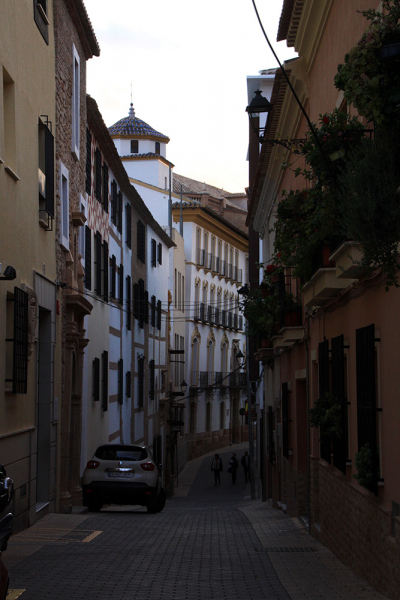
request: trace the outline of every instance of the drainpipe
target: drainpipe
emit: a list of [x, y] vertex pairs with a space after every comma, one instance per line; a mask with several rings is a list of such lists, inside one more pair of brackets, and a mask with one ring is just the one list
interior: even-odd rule
[[309, 352], [308, 340], [306, 336], [305, 340], [306, 348], [306, 403], [307, 411], [306, 409], [307, 421], [307, 486], [308, 498], [307, 502], [308, 506], [308, 533], [311, 534], [311, 467], [310, 446], [311, 448], [310, 439], [310, 423], [309, 408], [310, 386]]

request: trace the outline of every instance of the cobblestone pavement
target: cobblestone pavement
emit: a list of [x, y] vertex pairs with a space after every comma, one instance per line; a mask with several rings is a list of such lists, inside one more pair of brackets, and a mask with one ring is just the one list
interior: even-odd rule
[[[104, 600], [108, 599], [153, 600], [214, 600], [347, 599], [377, 600], [385, 598], [355, 576], [323, 546], [307, 534], [301, 523], [257, 500], [251, 502], [249, 486], [245, 484], [243, 470], [239, 470], [237, 483], [233, 485], [227, 472], [227, 462], [233, 448], [220, 452], [225, 468], [221, 478], [221, 485], [215, 486], [210, 468], [211, 456], [191, 461], [182, 474], [174, 498], [169, 499], [163, 512], [151, 516], [141, 507], [109, 507], [96, 514], [48, 515], [31, 528], [13, 537], [4, 558], [10, 569], [12, 597], [24, 600]], [[242, 454], [242, 446], [237, 449], [239, 460]]]

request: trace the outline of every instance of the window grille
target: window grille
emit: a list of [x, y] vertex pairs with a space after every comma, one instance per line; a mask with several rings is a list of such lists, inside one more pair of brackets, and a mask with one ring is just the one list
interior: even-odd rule
[[95, 195], [96, 199], [100, 202], [102, 201], [102, 172], [101, 153], [99, 149], [100, 148], [96, 148], [95, 153]]
[[[27, 394], [27, 375], [28, 353], [28, 294], [17, 287], [14, 287], [14, 310], [13, 339], [6, 338], [6, 342], [13, 342], [13, 348], [12, 389], [12, 393], [16, 394], [18, 393], [23, 394]], [[10, 379], [6, 379], [5, 382], [10, 382]]]
[[99, 401], [100, 399], [100, 359], [98, 358], [94, 358], [93, 363], [93, 373], [92, 378], [93, 376], [92, 387], [92, 395], [93, 401]]
[[149, 322], [149, 300], [148, 291], [146, 290], [144, 294], [144, 320], [147, 325]]
[[[322, 396], [330, 391], [329, 382], [329, 339], [319, 343], [319, 397], [322, 398]], [[331, 448], [330, 437], [320, 432], [320, 454], [323, 459], [329, 463], [331, 462]]]
[[104, 211], [108, 213], [108, 208], [109, 194], [108, 190], [109, 176], [109, 172], [108, 167], [106, 163], [103, 163], [103, 207]]
[[376, 396], [376, 375], [375, 352], [375, 328], [373, 323], [369, 326], [362, 328], [356, 330], [356, 365], [357, 387], [357, 417], [358, 439], [358, 451], [368, 443], [372, 453], [374, 482], [369, 489], [376, 494], [378, 490], [378, 476], [379, 470], [377, 444]]
[[123, 403], [123, 360], [121, 357], [118, 362], [118, 402], [121, 406]]
[[47, 124], [43, 123], [40, 118], [39, 123], [39, 184], [40, 184], [44, 175], [44, 185], [39, 185], [39, 209], [40, 213], [44, 213], [53, 220], [54, 217], [54, 167], [54, 138]]
[[162, 264], [162, 243], [159, 243], [158, 246], [158, 262], [161, 266]]
[[84, 283], [86, 289], [91, 290], [92, 285], [91, 262], [91, 231], [89, 227], [85, 225], [85, 274]]
[[140, 314], [139, 304], [140, 300], [139, 299], [139, 284], [135, 283], [133, 287], [133, 308], [134, 318], [139, 321], [139, 312]]
[[122, 212], [123, 204], [122, 193], [120, 190], [117, 195], [117, 224], [116, 222], [118, 232], [122, 234]]
[[104, 351], [102, 354], [102, 409], [104, 412], [108, 410], [108, 384], [109, 368], [108, 355], [108, 351]]
[[116, 225], [117, 221], [117, 185], [115, 180], [113, 180], [111, 184], [111, 220], [112, 224]]
[[127, 371], [125, 376], [126, 384], [126, 396], [127, 398], [131, 398], [131, 371]]
[[86, 177], [85, 188], [86, 192], [90, 197], [91, 193], [91, 133], [87, 127], [86, 134]]
[[152, 267], [156, 267], [157, 263], [157, 246], [156, 241], [157, 240], [153, 239], [151, 241], [151, 265]]
[[140, 278], [139, 283], [139, 327], [142, 328], [144, 327], [145, 317], [145, 299], [144, 280]]

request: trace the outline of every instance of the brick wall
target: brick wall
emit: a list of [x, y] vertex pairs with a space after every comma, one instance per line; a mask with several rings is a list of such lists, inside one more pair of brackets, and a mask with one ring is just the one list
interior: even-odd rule
[[[320, 532], [313, 526], [313, 533], [359, 576], [369, 581], [371, 585], [394, 600], [400, 600], [400, 529], [395, 537], [391, 536], [391, 515], [378, 504], [379, 500], [366, 490], [361, 489], [328, 466], [320, 463], [314, 466], [312, 483], [318, 486], [318, 494], [313, 488], [313, 512], [319, 503], [320, 519]], [[320, 502], [314, 502], [318, 496]]]

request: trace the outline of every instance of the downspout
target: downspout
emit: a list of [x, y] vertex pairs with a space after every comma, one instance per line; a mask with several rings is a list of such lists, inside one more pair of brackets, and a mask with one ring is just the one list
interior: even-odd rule
[[308, 336], [308, 332], [305, 338], [306, 350], [306, 403], [307, 433], [307, 492], [308, 500], [307, 498], [308, 520], [308, 532], [311, 536], [311, 463], [310, 450], [311, 446], [310, 439], [310, 417], [309, 413], [310, 383], [309, 355]]

